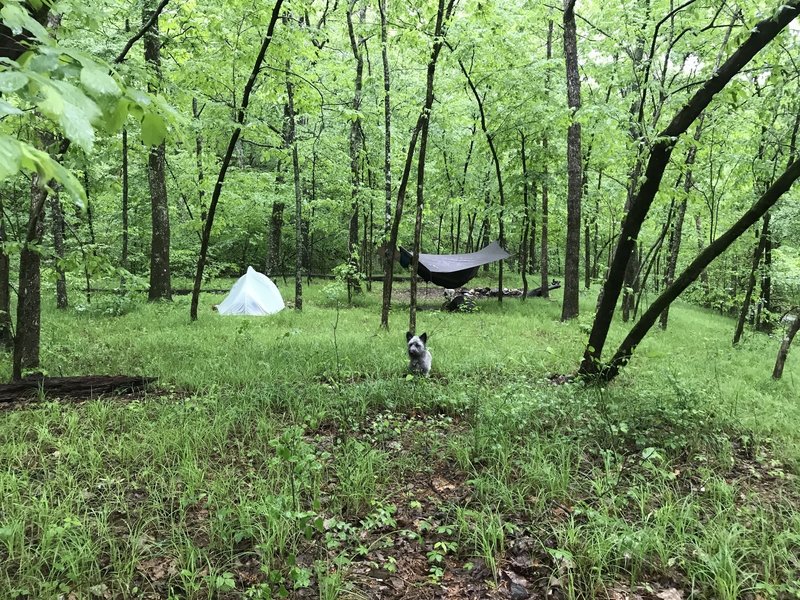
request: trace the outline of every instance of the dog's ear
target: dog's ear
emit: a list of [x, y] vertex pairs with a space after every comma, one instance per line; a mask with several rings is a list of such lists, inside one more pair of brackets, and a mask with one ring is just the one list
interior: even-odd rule
[[420, 336], [421, 341], [425, 344], [427, 343], [427, 333], [423, 332]]
[[413, 335], [409, 330], [406, 334], [406, 338], [407, 342], [410, 341], [413, 336]]

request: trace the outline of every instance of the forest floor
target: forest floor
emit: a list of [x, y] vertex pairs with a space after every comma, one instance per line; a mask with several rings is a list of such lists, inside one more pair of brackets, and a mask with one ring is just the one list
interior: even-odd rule
[[[576, 369], [591, 319], [559, 324], [560, 302], [537, 299], [482, 300], [473, 314], [420, 313], [417, 330], [428, 332], [434, 367], [430, 379], [407, 378], [404, 336], [408, 320], [402, 304], [394, 308], [390, 333], [378, 330], [380, 284], [349, 308], [336, 301], [326, 283], [307, 287], [303, 313], [288, 310], [269, 318], [224, 318], [210, 310], [222, 296], [204, 295], [199, 322], [189, 323], [187, 297], [158, 306], [109, 296], [61, 313], [47, 304], [43, 320], [43, 365], [49, 375], [120, 374], [157, 376], [160, 383], [146, 394], [68, 403], [51, 397], [0, 410], [0, 598], [470, 598], [755, 599], [800, 597], [800, 392], [800, 360], [791, 354], [781, 382], [770, 378], [779, 338], [750, 333], [740, 347], [731, 349], [732, 320], [685, 304], [673, 308], [669, 330], [650, 335], [618, 380], [603, 388], [578, 384], [552, 385], [547, 376]], [[582, 297], [582, 314], [591, 315], [595, 295]], [[622, 337], [625, 325], [616, 323], [608, 348]]]

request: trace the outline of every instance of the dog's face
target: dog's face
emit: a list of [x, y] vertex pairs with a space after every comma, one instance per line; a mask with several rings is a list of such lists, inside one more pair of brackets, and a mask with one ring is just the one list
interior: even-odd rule
[[409, 357], [419, 357], [424, 355], [426, 351], [427, 334], [423, 333], [419, 336], [414, 336], [411, 332], [407, 332], [406, 337], [408, 345], [408, 351]]

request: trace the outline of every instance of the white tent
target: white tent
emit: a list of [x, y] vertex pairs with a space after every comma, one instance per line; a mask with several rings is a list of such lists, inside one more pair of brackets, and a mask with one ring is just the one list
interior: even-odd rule
[[227, 297], [217, 307], [218, 312], [223, 315], [254, 315], [258, 316], [276, 313], [285, 308], [285, 304], [277, 287], [267, 276], [254, 270], [252, 267], [248, 267], [247, 272], [237, 280]]

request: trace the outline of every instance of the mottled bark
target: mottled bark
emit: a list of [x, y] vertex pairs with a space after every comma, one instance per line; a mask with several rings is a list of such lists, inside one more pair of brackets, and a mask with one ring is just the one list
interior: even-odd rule
[[[151, 238], [149, 300], [171, 300], [170, 249], [170, 231], [169, 210], [166, 183], [165, 142], [163, 142], [156, 147], [151, 148], [148, 155], [148, 179], [151, 202]], [[157, 92], [160, 86], [161, 74], [161, 43], [157, 20], [144, 35], [144, 50], [145, 60], [152, 70], [155, 82], [148, 83], [148, 90], [152, 93]], [[148, 23], [155, 10], [155, 0], [146, 0], [143, 11], [143, 23]]]
[[581, 105], [580, 90], [580, 80], [578, 66], [576, 23], [574, 9], [576, 0], [564, 0], [564, 41], [568, 104], [574, 120], [569, 126], [567, 138], [567, 167], [568, 179], [567, 202], [567, 226], [565, 256], [564, 287], [561, 320], [566, 321], [577, 317], [579, 313], [579, 300], [580, 274], [579, 270], [581, 226], [581, 198], [583, 185], [581, 145], [581, 126], [575, 116]]
[[[303, 303], [302, 290], [303, 244], [302, 196], [299, 161], [297, 143], [294, 103], [294, 89], [291, 80], [287, 75], [286, 84], [288, 112], [289, 116], [288, 125], [288, 142], [291, 148], [295, 199], [295, 292], [294, 309], [301, 312]], [[290, 66], [287, 60], [286, 70], [288, 74], [291, 70]]]
[[[38, 247], [41, 243], [44, 230], [44, 209], [48, 193], [45, 182], [36, 173], [31, 179], [31, 196], [28, 223], [25, 242], [20, 253], [18, 296], [12, 372], [13, 380], [19, 380], [26, 372], [38, 370], [39, 365], [41, 318], [41, 280], [40, 269], [41, 257]], [[44, 143], [45, 148], [50, 144]]]
[[786, 360], [793, 340], [800, 329], [800, 313], [795, 313], [792, 321], [781, 342], [772, 376], [775, 379], [780, 379], [782, 376]]

